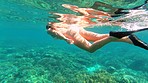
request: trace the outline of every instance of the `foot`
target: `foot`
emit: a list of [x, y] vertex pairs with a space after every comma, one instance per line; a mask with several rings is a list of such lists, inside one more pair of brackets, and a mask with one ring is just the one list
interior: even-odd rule
[[134, 35], [133, 34], [129, 36], [129, 38], [135, 46], [137, 46], [145, 49], [148, 50], [148, 44], [142, 41]]

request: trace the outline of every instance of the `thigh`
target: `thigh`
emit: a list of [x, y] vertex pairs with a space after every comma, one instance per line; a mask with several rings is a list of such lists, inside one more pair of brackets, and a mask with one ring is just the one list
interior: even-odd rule
[[109, 36], [108, 34], [100, 34], [89, 31], [87, 31], [83, 30], [85, 31], [80, 31], [81, 36], [83, 36], [86, 40], [95, 42], [95, 41], [105, 38]]

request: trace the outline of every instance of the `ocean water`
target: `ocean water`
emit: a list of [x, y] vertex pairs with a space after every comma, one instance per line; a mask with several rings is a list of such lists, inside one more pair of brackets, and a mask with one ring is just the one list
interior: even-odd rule
[[[55, 39], [48, 35], [45, 28], [46, 24], [50, 21], [54, 21], [54, 19], [48, 17], [52, 16], [48, 12], [71, 13], [71, 14], [75, 13], [71, 11], [62, 7], [61, 4], [72, 4], [77, 5], [81, 7], [90, 7], [96, 0], [0, 0], [0, 60], [0, 83], [148, 83], [148, 51], [138, 47], [125, 43], [113, 42], [106, 45], [102, 48], [93, 53], [87, 52], [73, 45], [69, 45], [64, 41]], [[108, 3], [115, 6], [115, 7], [130, 8], [137, 6], [143, 3], [146, 0], [98, 0]], [[92, 29], [87, 29], [99, 33], [108, 33], [109, 31], [124, 30], [119, 27], [96, 27]], [[148, 31], [143, 31], [142, 32], [134, 33], [142, 40], [148, 43]], [[144, 8], [148, 8], [146, 4]]]

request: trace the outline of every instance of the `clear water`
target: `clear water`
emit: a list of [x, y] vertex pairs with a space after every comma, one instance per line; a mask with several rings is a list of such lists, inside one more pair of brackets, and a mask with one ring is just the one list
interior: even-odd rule
[[[67, 10], [61, 7], [61, 4], [65, 3], [77, 5], [81, 7], [90, 7], [96, 0], [53, 0], [0, 0], [0, 60], [0, 82], [3, 83], [85, 83], [83, 82], [90, 83], [95, 83], [99, 82], [110, 83], [148, 83], [148, 51], [135, 46], [124, 43], [118, 43], [116, 42], [108, 44], [94, 53], [89, 53], [76, 47], [77, 46], [67, 44], [65, 41], [59, 40], [54, 39], [47, 34], [45, 27], [48, 21], [52, 21], [53, 19], [47, 17], [51, 15], [47, 12], [74, 13], [69, 10]], [[124, 7], [133, 7], [138, 5], [144, 2], [146, 0], [129, 0], [131, 1], [124, 0], [120, 0], [116, 2], [112, 0], [102, 0], [108, 3], [112, 1], [112, 5], [119, 7], [119, 6]], [[118, 27], [116, 28], [106, 27], [97, 27], [91, 31], [95, 31], [99, 33], [107, 33], [112, 30], [122, 30]], [[142, 40], [148, 43], [148, 31], [144, 31], [135, 34]]]

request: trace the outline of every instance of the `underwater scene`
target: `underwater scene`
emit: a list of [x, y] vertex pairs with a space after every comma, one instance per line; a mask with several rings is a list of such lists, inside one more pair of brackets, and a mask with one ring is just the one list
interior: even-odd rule
[[[92, 7], [95, 2], [98, 1], [114, 6], [113, 7], [125, 9], [131, 9], [140, 5], [145, 4], [140, 8], [145, 10], [146, 14], [139, 17], [143, 21], [144, 19], [147, 24], [148, 22], [148, 4], [147, 0], [0, 0], [0, 83], [148, 83], [148, 51], [142, 48], [127, 43], [119, 42], [112, 42], [104, 46], [93, 53], [90, 53], [84, 50], [79, 48], [73, 44], [69, 44], [63, 40], [59, 40], [54, 38], [47, 33], [46, 26], [48, 22], [56, 21], [51, 13], [73, 14], [78, 15], [76, 12], [70, 10], [63, 7], [62, 4], [69, 4], [78, 6], [82, 8], [88, 8]], [[123, 31], [127, 29], [116, 26], [97, 26], [99, 27], [89, 28], [86, 30], [91, 31], [98, 33], [107, 34], [111, 31]], [[140, 31], [141, 32], [134, 33], [139, 39], [147, 43], [148, 43], [148, 30]], [[140, 20], [134, 24], [141, 22]]]

